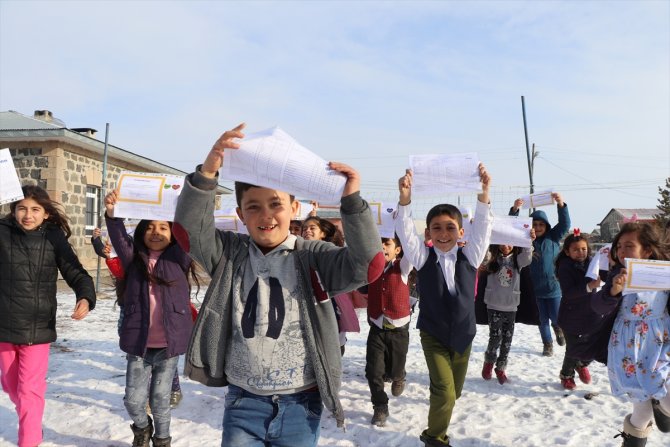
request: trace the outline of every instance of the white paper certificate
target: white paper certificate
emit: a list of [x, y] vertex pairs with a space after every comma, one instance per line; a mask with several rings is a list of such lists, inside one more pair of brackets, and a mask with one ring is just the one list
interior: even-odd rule
[[532, 246], [532, 241], [530, 237], [530, 231], [532, 228], [532, 219], [529, 217], [507, 216], [500, 216], [496, 215], [494, 217], [490, 243], [494, 244], [515, 246], [528, 248]]
[[385, 238], [393, 238], [395, 233], [395, 224], [393, 218], [393, 214], [396, 207], [396, 203], [384, 202], [380, 201], [371, 200], [369, 204], [373, 218], [378, 227], [380, 237]]
[[239, 142], [241, 148], [233, 150], [226, 149], [220, 173], [221, 177], [230, 180], [240, 181], [260, 186], [281, 190], [300, 197], [309, 198], [324, 203], [339, 204], [347, 180], [344, 175], [330, 169], [325, 161], [301, 145], [280, 128], [276, 127], [265, 131], [248, 135]]
[[119, 194], [117, 203], [114, 212], [116, 217], [126, 217], [140, 219], [174, 221], [174, 217], [178, 198], [183, 186], [184, 177], [164, 174], [128, 172], [124, 171], [120, 175], [118, 182]]
[[623, 293], [625, 294], [630, 292], [659, 290], [670, 290], [670, 261], [647, 260], [627, 258], [625, 259], [627, 274], [627, 278]]
[[410, 155], [409, 163], [413, 173], [413, 184], [412, 189], [414, 193], [429, 195], [447, 193], [470, 192], [481, 192], [481, 184], [479, 176], [479, 160], [476, 153], [465, 153], [461, 154], [415, 155]]
[[23, 199], [24, 197], [19, 179], [10, 153], [9, 148], [0, 149], [0, 205], [17, 201]]
[[228, 207], [214, 211], [215, 227], [220, 230], [227, 231], [232, 231], [237, 233], [248, 234], [246, 227], [239, 218], [236, 212], [236, 207]]
[[535, 208], [539, 207], [548, 206], [554, 204], [555, 202], [552, 196], [553, 192], [551, 191], [544, 191], [542, 192], [537, 192], [530, 195], [526, 195], [521, 197], [523, 201], [522, 208]]

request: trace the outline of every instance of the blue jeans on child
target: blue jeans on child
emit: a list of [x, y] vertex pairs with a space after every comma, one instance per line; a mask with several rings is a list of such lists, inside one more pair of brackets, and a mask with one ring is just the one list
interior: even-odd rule
[[148, 425], [148, 417], [146, 411], [146, 405], [148, 400], [154, 420], [155, 436], [159, 438], [165, 438], [170, 436], [170, 396], [173, 378], [178, 364], [179, 356], [167, 358], [167, 348], [148, 348], [145, 357], [127, 354], [127, 361], [126, 384], [124, 403], [128, 413], [136, 427], [143, 428]]
[[313, 447], [317, 445], [320, 432], [320, 422], [323, 406], [318, 390], [313, 390], [284, 395], [280, 394], [266, 396], [256, 395], [236, 386], [230, 384], [225, 399], [225, 405], [223, 421], [223, 433], [221, 446], [230, 447]]
[[540, 324], [539, 325], [539, 329], [543, 343], [549, 343], [553, 342], [550, 325], [558, 326], [558, 316], [561, 298], [558, 298], [537, 298], [538, 311]]

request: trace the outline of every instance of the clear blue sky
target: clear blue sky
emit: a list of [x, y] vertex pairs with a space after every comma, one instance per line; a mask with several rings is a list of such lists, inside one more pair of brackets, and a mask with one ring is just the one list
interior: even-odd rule
[[[285, 2], [151, 1], [111, 2], [0, 0], [0, 110], [13, 110], [29, 115], [36, 109], [49, 109], [69, 127], [94, 127], [103, 134], [106, 122], [110, 123], [110, 143], [186, 171], [201, 162], [220, 133], [244, 120], [251, 131], [278, 125], [322, 158], [349, 163], [361, 171], [365, 197], [393, 201], [397, 199], [396, 179], [405, 171], [410, 153], [477, 152], [493, 176], [494, 211], [504, 214], [514, 198], [528, 189], [528, 178], [520, 96], [525, 95], [530, 140], [540, 153], [535, 162], [535, 188], [560, 191], [570, 207], [573, 225], [590, 232], [611, 208], [656, 207], [658, 190], [670, 173], [670, 3], [666, 1], [575, 1]], [[439, 201], [471, 203], [475, 196], [416, 198], [418, 214]]]

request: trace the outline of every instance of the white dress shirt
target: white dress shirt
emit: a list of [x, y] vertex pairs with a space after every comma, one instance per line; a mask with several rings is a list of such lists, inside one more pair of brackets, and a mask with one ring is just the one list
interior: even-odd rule
[[[404, 206], [398, 204], [398, 210], [394, 219], [396, 232], [402, 244], [404, 256], [419, 270], [424, 265], [428, 258], [430, 249], [424, 244], [423, 239], [417, 233], [412, 216], [411, 204]], [[472, 230], [467, 243], [463, 248], [463, 252], [469, 263], [477, 269], [483, 261], [489, 247], [493, 218], [493, 214], [489, 205], [478, 201], [476, 206]], [[457, 258], [458, 245], [456, 244], [449, 252], [443, 252], [436, 247], [437, 261], [440, 265], [449, 293], [455, 294], [455, 265]]]

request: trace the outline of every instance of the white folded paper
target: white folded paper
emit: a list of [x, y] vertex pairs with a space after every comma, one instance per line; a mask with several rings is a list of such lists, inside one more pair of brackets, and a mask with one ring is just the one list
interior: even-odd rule
[[339, 204], [346, 181], [346, 176], [329, 168], [327, 162], [301, 145], [282, 129], [277, 127], [249, 135], [239, 141], [240, 149], [226, 149], [220, 174], [223, 179], [239, 181], [286, 192], [293, 195], [331, 204]]
[[9, 149], [5, 148], [6, 149], [0, 149], [0, 205], [17, 201], [23, 199], [24, 197], [21, 186]]
[[470, 192], [481, 192], [481, 184], [479, 176], [479, 159], [476, 153], [464, 153], [459, 154], [417, 155], [410, 155], [409, 160], [410, 167], [413, 172], [413, 182], [412, 191], [417, 194], [428, 195], [447, 193]]
[[530, 237], [530, 231], [532, 228], [532, 220], [530, 217], [508, 216], [500, 216], [496, 215], [494, 217], [490, 244], [508, 245], [528, 248], [532, 246], [532, 241]]

